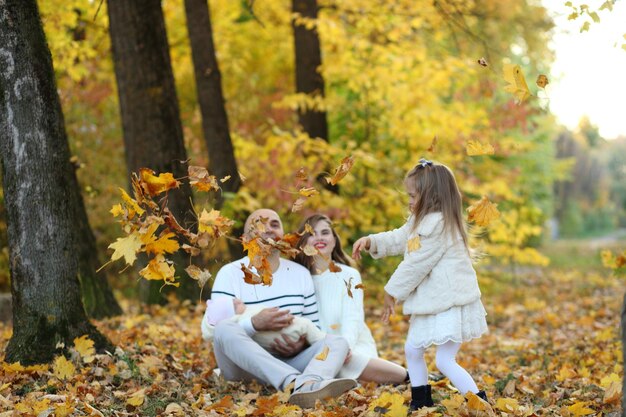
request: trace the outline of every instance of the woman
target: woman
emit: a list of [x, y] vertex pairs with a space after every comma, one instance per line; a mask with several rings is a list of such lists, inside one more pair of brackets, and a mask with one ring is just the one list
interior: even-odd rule
[[[399, 384], [408, 381], [407, 371], [402, 367], [394, 363], [378, 358], [376, 344], [364, 320], [363, 301], [363, 290], [354, 288], [362, 281], [358, 271], [350, 266], [351, 260], [342, 250], [340, 240], [328, 217], [321, 214], [315, 214], [306, 219], [299, 231], [300, 237], [297, 247], [303, 250], [297, 255], [295, 260], [307, 268], [312, 274], [317, 299], [321, 329], [327, 333], [341, 335], [348, 341], [352, 355], [340, 373], [341, 377], [358, 379], [364, 381]], [[329, 268], [331, 261], [342, 270], [332, 273]], [[318, 251], [315, 255], [309, 256], [304, 253], [307, 246], [306, 252]], [[351, 298], [348, 293], [348, 285], [352, 294]]]

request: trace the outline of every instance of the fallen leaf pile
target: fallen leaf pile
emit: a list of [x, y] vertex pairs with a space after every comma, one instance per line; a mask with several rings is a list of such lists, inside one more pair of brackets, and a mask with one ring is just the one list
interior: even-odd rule
[[[125, 315], [95, 323], [118, 346], [114, 352], [96, 353], [87, 338], [77, 338], [68, 358], [58, 358], [50, 365], [23, 367], [18, 364], [0, 363], [0, 416], [20, 415], [31, 416], [295, 416], [405, 416], [411, 392], [404, 386], [366, 384], [337, 399], [318, 404], [316, 409], [304, 410], [287, 402], [288, 394], [255, 384], [225, 382], [214, 373], [215, 361], [210, 348], [200, 337], [200, 323], [204, 308], [202, 303], [178, 303], [173, 299], [168, 306], [141, 307], [125, 302]], [[461, 397], [434, 366], [434, 349], [426, 351], [436, 407], [413, 414], [421, 416], [558, 416], [618, 415], [623, 369], [619, 337], [619, 314], [623, 292], [623, 282], [607, 274], [545, 270], [512, 282], [499, 277], [480, 276], [484, 303], [488, 312], [489, 334], [464, 345], [457, 358], [490, 397], [489, 406], [471, 396]], [[393, 315], [388, 326], [378, 322], [380, 304], [370, 291], [366, 295], [366, 315], [383, 357], [404, 364], [403, 349], [408, 323], [400, 314]], [[0, 327], [0, 342], [4, 351], [12, 329], [3, 323]]]

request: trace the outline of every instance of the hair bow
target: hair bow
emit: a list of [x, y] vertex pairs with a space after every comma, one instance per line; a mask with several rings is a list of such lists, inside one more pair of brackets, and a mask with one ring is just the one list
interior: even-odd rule
[[418, 165], [417, 166], [421, 168], [424, 168], [428, 166], [432, 166], [433, 164], [433, 162], [429, 160], [427, 160], [423, 158], [422, 158], [418, 161]]

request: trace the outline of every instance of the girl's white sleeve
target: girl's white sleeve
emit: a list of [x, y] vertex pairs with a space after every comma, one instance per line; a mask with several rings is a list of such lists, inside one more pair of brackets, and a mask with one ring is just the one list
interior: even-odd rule
[[350, 269], [350, 273], [345, 275], [345, 278], [348, 283], [351, 277], [350, 290], [352, 294], [352, 298], [348, 296], [347, 287], [344, 291], [344, 298], [341, 306], [342, 310], [340, 334], [348, 341], [350, 348], [354, 348], [359, 338], [359, 334], [364, 324], [363, 290], [354, 288], [362, 282], [361, 277], [358, 271]]
[[402, 301], [407, 299], [410, 295], [428, 275], [444, 254], [447, 248], [446, 240], [440, 226], [438, 231], [428, 236], [420, 236], [421, 242], [421, 248], [408, 252], [393, 274], [384, 288], [386, 292], [398, 300]]
[[402, 254], [405, 249], [408, 236], [409, 226], [409, 221], [401, 227], [390, 231], [369, 235], [370, 241], [370, 247], [369, 252], [372, 257], [376, 259], [381, 258], [386, 256]]

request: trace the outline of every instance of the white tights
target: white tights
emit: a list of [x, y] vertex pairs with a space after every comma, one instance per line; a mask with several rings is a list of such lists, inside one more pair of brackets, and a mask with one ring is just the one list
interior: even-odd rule
[[[436, 356], [436, 366], [452, 383], [463, 395], [469, 391], [477, 393], [478, 389], [476, 384], [468, 372], [456, 362], [455, 357], [460, 347], [460, 343], [449, 341], [441, 345], [437, 345]], [[407, 341], [405, 344], [405, 352], [410, 380], [413, 387], [424, 385], [428, 384], [428, 371], [424, 357], [425, 349], [421, 348], [415, 347]]]

